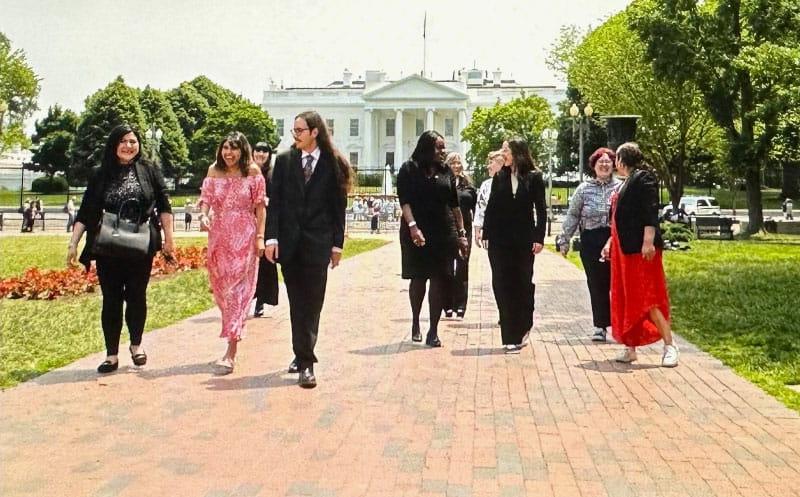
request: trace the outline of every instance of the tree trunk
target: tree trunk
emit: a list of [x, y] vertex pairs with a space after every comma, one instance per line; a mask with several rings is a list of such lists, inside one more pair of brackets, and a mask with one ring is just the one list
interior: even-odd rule
[[792, 198], [794, 201], [800, 197], [800, 163], [784, 163], [783, 168], [783, 175], [781, 197], [784, 198]]
[[748, 167], [745, 174], [746, 188], [748, 207], [748, 234], [753, 234], [758, 232], [763, 226], [763, 213], [762, 200], [760, 172], [758, 167]]

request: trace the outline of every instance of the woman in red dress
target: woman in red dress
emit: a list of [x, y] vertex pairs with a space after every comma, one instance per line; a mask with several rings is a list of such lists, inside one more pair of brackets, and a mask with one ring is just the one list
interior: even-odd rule
[[658, 215], [658, 179], [647, 168], [638, 145], [629, 142], [621, 145], [616, 151], [616, 165], [618, 174], [627, 178], [616, 194], [612, 195], [611, 218], [611, 237], [602, 250], [602, 257], [611, 260], [611, 310], [612, 332], [614, 340], [627, 346], [615, 360], [629, 364], [637, 359], [635, 347], [651, 344], [662, 338], [665, 344], [662, 359], [662, 367], [677, 367], [679, 352], [673, 343], [670, 322], [669, 300], [662, 260], [663, 242], [659, 228]]

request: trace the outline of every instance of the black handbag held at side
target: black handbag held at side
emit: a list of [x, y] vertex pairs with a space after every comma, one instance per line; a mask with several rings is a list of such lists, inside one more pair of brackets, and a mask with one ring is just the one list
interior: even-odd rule
[[[132, 199], [124, 201], [117, 212], [104, 212], [92, 247], [94, 255], [134, 259], [147, 257], [150, 253], [151, 239], [150, 218], [149, 214], [142, 224], [138, 222], [142, 217], [141, 206], [137, 200]], [[134, 204], [138, 207], [136, 211], [135, 221], [131, 221], [122, 217], [124, 209], [128, 204]], [[152, 205], [148, 212], [152, 211]]]

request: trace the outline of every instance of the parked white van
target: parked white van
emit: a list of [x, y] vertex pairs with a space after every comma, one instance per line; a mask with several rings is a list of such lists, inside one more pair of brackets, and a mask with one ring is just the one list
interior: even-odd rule
[[[714, 197], [706, 196], [683, 196], [679, 202], [679, 206], [682, 205], [687, 215], [694, 216], [715, 215], [719, 215], [721, 211], [718, 201]], [[663, 208], [662, 214], [665, 219], [672, 215], [672, 205], [669, 204]]]

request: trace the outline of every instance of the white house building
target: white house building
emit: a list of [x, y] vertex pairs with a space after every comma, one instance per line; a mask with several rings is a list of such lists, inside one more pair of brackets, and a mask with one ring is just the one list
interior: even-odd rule
[[415, 74], [390, 82], [382, 71], [366, 71], [364, 79], [353, 80], [353, 74], [345, 68], [342, 80], [333, 82], [326, 87], [304, 87], [282, 88], [272, 82], [264, 94], [262, 106], [276, 121], [280, 140], [279, 149], [286, 149], [294, 142], [291, 133], [294, 117], [305, 110], [317, 110], [327, 123], [338, 149], [362, 170], [382, 168], [391, 163], [397, 168], [409, 157], [415, 146], [419, 135], [425, 130], [434, 129], [444, 135], [448, 149], [466, 153], [469, 144], [460, 142], [460, 133], [468, 124], [476, 107], [490, 107], [498, 102], [505, 103], [524, 94], [535, 94], [547, 99], [555, 113], [557, 103], [565, 98], [565, 90], [550, 86], [527, 86], [518, 84], [512, 79], [503, 79], [501, 70], [494, 71], [490, 80], [487, 72], [477, 69], [456, 71], [452, 80], [434, 80]]

